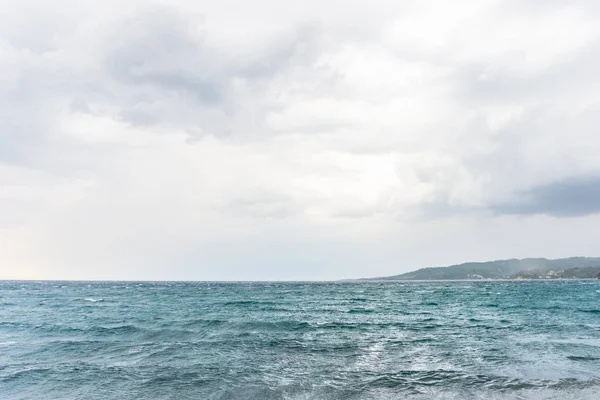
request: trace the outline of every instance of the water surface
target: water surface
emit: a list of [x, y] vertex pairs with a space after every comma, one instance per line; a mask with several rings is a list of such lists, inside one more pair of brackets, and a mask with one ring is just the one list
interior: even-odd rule
[[600, 283], [593, 281], [498, 281], [486, 282], [237, 283], [0, 282], [0, 399], [443, 399], [597, 399], [600, 392]]

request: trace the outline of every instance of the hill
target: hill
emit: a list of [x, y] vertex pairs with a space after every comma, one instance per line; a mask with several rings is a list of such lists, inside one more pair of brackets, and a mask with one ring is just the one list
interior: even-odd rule
[[549, 271], [553, 271], [557, 277], [563, 277], [578, 278], [578, 272], [585, 274], [580, 278], [587, 278], [591, 272], [590, 268], [600, 268], [600, 258], [580, 257], [571, 257], [573, 258], [556, 259], [534, 258], [501, 260], [484, 262], [471, 262], [444, 267], [429, 267], [406, 273], [392, 276], [373, 278], [367, 280], [446, 280], [511, 278], [528, 276], [545, 277]]

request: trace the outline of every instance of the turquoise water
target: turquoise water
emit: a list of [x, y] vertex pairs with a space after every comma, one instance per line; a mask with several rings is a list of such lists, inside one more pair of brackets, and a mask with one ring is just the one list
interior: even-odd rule
[[593, 281], [506, 282], [234, 283], [0, 282], [0, 399], [502, 399], [600, 399], [600, 283]]

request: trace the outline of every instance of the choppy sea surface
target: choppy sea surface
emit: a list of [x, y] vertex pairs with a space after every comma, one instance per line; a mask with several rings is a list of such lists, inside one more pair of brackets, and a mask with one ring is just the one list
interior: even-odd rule
[[592, 281], [395, 282], [323, 283], [236, 283], [28, 282], [0, 281], [0, 399], [406, 399], [600, 399], [600, 282]]

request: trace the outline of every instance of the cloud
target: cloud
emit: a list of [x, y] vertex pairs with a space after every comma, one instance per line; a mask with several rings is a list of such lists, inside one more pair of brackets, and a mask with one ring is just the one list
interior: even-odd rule
[[517, 202], [495, 206], [494, 211], [505, 214], [542, 214], [559, 217], [578, 217], [593, 214], [600, 212], [600, 177], [577, 177], [530, 188], [522, 194], [521, 199]]
[[275, 219], [287, 218], [298, 214], [302, 211], [293, 199], [276, 194], [270, 194], [259, 191], [253, 193], [251, 192], [234, 199], [227, 205], [227, 212], [240, 217]]
[[[263, 44], [257, 43], [243, 55], [228, 52], [217, 47], [208, 40], [202, 22], [203, 18], [193, 19], [183, 13], [164, 7], [144, 11], [111, 25], [115, 31], [109, 36], [106, 53], [107, 77], [112, 83], [98, 107], [113, 108], [112, 112], [127, 122], [144, 126], [159, 126], [165, 129], [184, 128], [190, 136], [211, 135], [247, 135], [253, 124], [258, 123], [269, 108], [268, 93], [274, 81], [294, 70], [310, 64], [316, 55], [318, 27], [310, 25], [292, 26], [273, 39]], [[248, 121], [245, 114], [246, 109], [253, 109], [253, 121]]]
[[106, 62], [111, 76], [118, 82], [135, 87], [148, 86], [162, 92], [178, 92], [192, 97], [194, 101], [208, 105], [220, 103], [224, 95], [220, 76], [218, 55], [216, 51], [212, 52], [203, 42], [202, 31], [183, 16], [168, 8], [147, 10], [134, 17], [121, 21], [117, 30], [112, 34], [110, 46], [115, 48], [108, 51]]
[[[0, 257], [11, 262], [11, 276], [110, 277], [168, 278], [176, 259], [178, 279], [332, 277], [392, 274], [413, 267], [487, 258], [584, 254], [600, 245], [589, 233], [596, 222], [599, 128], [600, 87], [595, 75], [599, 62], [600, 10], [595, 2], [476, 1], [462, 3], [377, 1], [324, 2], [313, 0], [282, 7], [268, 0], [249, 3], [192, 1], [156, 2], [106, 0], [97, 4], [60, 0], [49, 7], [47, 2], [28, 0], [0, 6]], [[518, 240], [539, 236], [528, 251]], [[570, 232], [564, 242], [547, 232]], [[364, 268], [381, 268], [376, 272], [363, 273]], [[556, 244], [549, 250], [542, 239]], [[510, 234], [516, 238], [497, 243]]]

